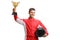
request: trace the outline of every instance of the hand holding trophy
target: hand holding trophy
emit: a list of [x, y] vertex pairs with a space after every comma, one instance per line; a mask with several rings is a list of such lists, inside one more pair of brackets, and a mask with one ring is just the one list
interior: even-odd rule
[[[14, 5], [13, 12], [17, 13], [16, 12], [16, 8], [20, 2], [16, 2], [12, 1], [13, 7]], [[14, 13], [11, 14], [14, 15]]]

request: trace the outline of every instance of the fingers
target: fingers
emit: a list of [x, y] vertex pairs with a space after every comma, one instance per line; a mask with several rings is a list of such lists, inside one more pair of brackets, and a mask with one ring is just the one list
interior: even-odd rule
[[49, 36], [46, 34], [44, 35], [42, 36], [44, 37]]
[[16, 12], [16, 8], [13, 8], [13, 12]]

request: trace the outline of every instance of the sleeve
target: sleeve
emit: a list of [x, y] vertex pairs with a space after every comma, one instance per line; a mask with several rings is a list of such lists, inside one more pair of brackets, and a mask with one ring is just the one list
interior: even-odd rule
[[[14, 20], [18, 23], [24, 25], [25, 25], [25, 22], [23, 20], [25, 19], [21, 19], [16, 15], [14, 15]], [[13, 14], [15, 13], [14, 11]]]
[[41, 21], [39, 21], [39, 26], [40, 26], [44, 29], [46, 33], [44, 33], [48, 35], [48, 33], [47, 28], [43, 25]]

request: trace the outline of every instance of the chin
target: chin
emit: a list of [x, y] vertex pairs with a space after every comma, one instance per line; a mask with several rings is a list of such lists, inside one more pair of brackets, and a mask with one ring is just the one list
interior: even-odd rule
[[31, 15], [30, 17], [33, 18], [35, 17]]

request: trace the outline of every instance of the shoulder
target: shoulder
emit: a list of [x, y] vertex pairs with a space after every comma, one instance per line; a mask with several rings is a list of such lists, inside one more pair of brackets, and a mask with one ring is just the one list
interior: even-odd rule
[[23, 19], [23, 21], [27, 21], [29, 19]]
[[38, 23], [42, 23], [41, 20], [37, 19], [35, 19]]
[[39, 22], [41, 20], [38, 19], [34, 19]]

